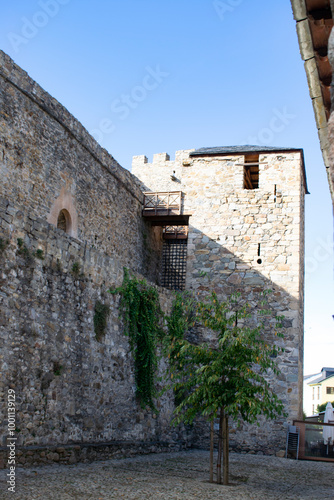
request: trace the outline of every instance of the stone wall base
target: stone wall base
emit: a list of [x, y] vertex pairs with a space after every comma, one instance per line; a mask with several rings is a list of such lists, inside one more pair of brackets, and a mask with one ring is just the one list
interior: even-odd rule
[[[43, 465], [50, 465], [55, 463], [71, 465], [77, 463], [86, 463], [101, 460], [107, 460], [113, 458], [123, 458], [143, 454], [181, 451], [190, 448], [189, 443], [184, 442], [174, 443], [167, 443], [158, 441], [154, 442], [116, 442], [98, 443], [91, 443], [64, 445], [45, 446], [43, 447], [37, 446], [17, 447], [16, 454], [16, 467], [27, 467]], [[8, 468], [8, 449], [4, 447], [0, 447], [0, 469], [4, 469]]]

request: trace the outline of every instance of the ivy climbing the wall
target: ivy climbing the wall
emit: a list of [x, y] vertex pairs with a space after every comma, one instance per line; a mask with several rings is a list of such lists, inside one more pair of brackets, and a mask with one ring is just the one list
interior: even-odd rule
[[97, 301], [95, 305], [94, 312], [94, 319], [93, 317], [94, 325], [94, 329], [97, 342], [98, 341], [100, 341], [105, 334], [107, 326], [107, 319], [110, 312], [110, 309], [108, 305], [106, 305], [99, 301]]
[[155, 385], [155, 374], [157, 367], [157, 342], [162, 338], [163, 332], [161, 326], [163, 314], [160, 306], [158, 293], [156, 289], [148, 284], [144, 279], [140, 280], [133, 276], [130, 277], [128, 269], [124, 269], [124, 277], [122, 285], [118, 288], [113, 290], [109, 290], [110, 294], [121, 294], [120, 308], [124, 322], [124, 333], [129, 336], [130, 347], [134, 357], [136, 390], [136, 394], [140, 401], [142, 408], [148, 407], [157, 412], [153, 400], [157, 393]]

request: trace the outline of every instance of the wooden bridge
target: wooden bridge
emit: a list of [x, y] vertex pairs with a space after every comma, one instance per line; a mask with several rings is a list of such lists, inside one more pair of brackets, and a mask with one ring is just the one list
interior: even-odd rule
[[145, 219], [151, 221], [152, 225], [159, 226], [188, 226], [190, 214], [182, 214], [182, 191], [176, 191], [174, 192], [145, 192], [144, 195], [143, 209], [142, 214]]

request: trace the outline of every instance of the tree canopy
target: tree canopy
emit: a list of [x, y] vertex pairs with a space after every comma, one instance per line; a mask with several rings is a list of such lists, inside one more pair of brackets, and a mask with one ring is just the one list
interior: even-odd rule
[[[226, 418], [238, 419], [242, 417], [246, 422], [255, 423], [259, 414], [271, 419], [284, 413], [284, 405], [272, 390], [267, 377], [269, 373], [280, 374], [275, 359], [283, 349], [277, 343], [269, 343], [264, 337], [265, 331], [274, 327], [274, 337], [282, 338], [279, 328], [280, 316], [273, 322], [268, 321], [270, 313], [265, 307], [266, 303], [265, 294], [264, 299], [257, 307], [263, 319], [267, 317], [267, 327], [264, 320], [260, 321], [256, 327], [248, 326], [249, 308], [247, 304], [241, 305], [237, 295], [226, 301], [220, 301], [214, 291], [206, 300], [197, 302], [188, 295], [177, 294], [175, 299], [171, 316], [167, 320], [169, 333], [165, 343], [166, 352], [169, 359], [169, 378], [179, 402], [175, 410], [175, 423], [183, 422], [192, 423], [198, 414], [212, 421], [219, 416], [221, 428]], [[196, 326], [198, 332], [201, 328], [215, 333], [216, 341], [196, 343], [189, 338], [189, 331]], [[218, 450], [221, 454], [222, 442]], [[222, 440], [222, 433], [220, 428], [220, 436]]]

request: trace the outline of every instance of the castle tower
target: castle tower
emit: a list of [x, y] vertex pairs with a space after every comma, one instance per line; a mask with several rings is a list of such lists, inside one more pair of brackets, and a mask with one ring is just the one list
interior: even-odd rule
[[[307, 189], [303, 153], [301, 149], [248, 146], [206, 148], [176, 152], [175, 160], [171, 161], [166, 153], [154, 155], [153, 162], [148, 164], [146, 156], [133, 157], [132, 173], [140, 179], [144, 192], [182, 192], [181, 214], [190, 215], [187, 240], [187, 257], [183, 288], [200, 295], [212, 290], [222, 297], [237, 290], [255, 309], [260, 290], [271, 289], [271, 307], [285, 318], [285, 351], [278, 361], [282, 374], [280, 381], [275, 380], [275, 391], [285, 403], [289, 421], [300, 418], [302, 414], [304, 277], [304, 199]], [[174, 274], [164, 266], [178, 266], [164, 257], [162, 278]], [[273, 433], [269, 423], [268, 432]], [[164, 228], [164, 237], [169, 232]], [[171, 245], [170, 239], [164, 245]], [[175, 242], [178, 230], [176, 226]]]

